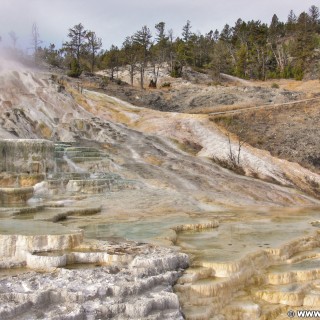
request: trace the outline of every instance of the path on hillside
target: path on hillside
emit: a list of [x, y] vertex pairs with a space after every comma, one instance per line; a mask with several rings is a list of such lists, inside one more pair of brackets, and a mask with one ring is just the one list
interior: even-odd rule
[[253, 83], [247, 80], [237, 77], [222, 73], [220, 73], [220, 75], [221, 77], [226, 79], [230, 81], [238, 82], [245, 85], [252, 86], [253, 84]]
[[320, 97], [318, 97], [316, 98], [303, 99], [301, 100], [288, 102], [277, 104], [270, 104], [257, 106], [245, 107], [240, 107], [236, 109], [222, 111], [207, 113], [212, 116], [217, 115], [229, 115], [242, 112], [254, 110], [268, 109], [275, 108], [288, 105], [295, 105], [301, 103], [315, 101], [320, 101]]

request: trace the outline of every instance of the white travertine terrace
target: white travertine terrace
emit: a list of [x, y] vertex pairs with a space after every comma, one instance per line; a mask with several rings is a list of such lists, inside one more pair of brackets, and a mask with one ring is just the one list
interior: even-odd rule
[[[292, 307], [319, 307], [319, 234], [310, 222], [319, 220], [318, 201], [295, 189], [307, 190], [306, 176], [316, 183], [319, 176], [293, 163], [271, 157], [267, 152], [243, 146], [241, 162], [248, 176], [239, 176], [212, 163], [211, 156], [226, 160], [229, 148], [227, 136], [203, 115], [170, 113], [136, 107], [106, 95], [85, 90], [81, 93], [74, 89], [58, 92], [56, 83], [47, 76], [16, 70], [1, 70], [0, 85], [9, 89], [0, 92], [1, 120], [0, 137], [13, 140], [0, 140], [1, 188], [19, 194], [25, 188], [27, 196], [1, 202], [0, 221], [0, 319], [7, 319], [161, 319], [183, 319], [183, 313], [189, 319], [280, 319]], [[180, 148], [187, 140], [200, 148], [194, 155]], [[277, 185], [252, 178], [255, 174], [262, 179], [273, 179], [282, 185]], [[161, 244], [168, 247], [158, 247], [144, 242]], [[54, 145], [43, 138], [58, 142]], [[180, 277], [190, 263], [190, 268]], [[34, 139], [28, 141], [16, 137]]]

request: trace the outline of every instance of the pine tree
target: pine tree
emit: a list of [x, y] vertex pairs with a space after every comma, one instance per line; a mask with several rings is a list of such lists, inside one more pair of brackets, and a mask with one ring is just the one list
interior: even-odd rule
[[191, 23], [188, 19], [185, 26], [183, 26], [182, 33], [182, 38], [185, 43], [187, 43], [189, 41], [191, 34]]
[[80, 23], [69, 29], [68, 37], [70, 38], [70, 42], [65, 42], [63, 45], [64, 50], [71, 56], [71, 63], [70, 67], [71, 70], [70, 75], [76, 77], [80, 76], [81, 72], [81, 67], [80, 60], [82, 56], [86, 53], [87, 43], [86, 45], [87, 35], [88, 31], [84, 29], [84, 26]]
[[118, 47], [113, 45], [112, 45], [109, 50], [105, 52], [103, 58], [102, 57], [103, 63], [103, 67], [110, 70], [111, 74], [110, 78], [111, 78], [112, 81], [114, 78], [114, 74], [118, 67], [119, 67], [120, 61], [120, 52]]
[[309, 8], [309, 15], [311, 19], [311, 23], [316, 25], [319, 24], [319, 20], [320, 16], [319, 8], [314, 5]]
[[130, 77], [130, 82], [133, 87], [133, 85], [134, 75], [136, 70], [136, 66], [138, 59], [138, 50], [137, 46], [134, 41], [133, 36], [129, 37], [128, 35], [122, 45], [122, 49], [123, 55], [121, 56], [120, 54], [120, 58], [122, 58], [122, 63], [127, 66], [129, 71]]
[[169, 38], [166, 34], [165, 29], [165, 23], [163, 22], [159, 22], [159, 23], [155, 25], [156, 33], [156, 42], [155, 44], [151, 46], [150, 50], [151, 56], [151, 61], [153, 66], [153, 70], [154, 78], [152, 83], [154, 87], [156, 87], [159, 74], [160, 67], [162, 67], [165, 62], [169, 60]]
[[96, 36], [95, 32], [91, 31], [87, 31], [86, 35], [88, 52], [90, 59], [90, 68], [92, 73], [94, 72], [94, 68], [96, 61], [96, 56], [99, 50], [101, 49], [102, 45], [102, 40]]
[[291, 10], [288, 16], [286, 26], [286, 31], [287, 35], [293, 35], [296, 29], [297, 19], [297, 17], [293, 11], [294, 10]]
[[147, 26], [143, 26], [142, 28], [133, 35], [133, 41], [138, 51], [138, 59], [140, 71], [140, 86], [142, 90], [144, 87], [144, 75], [146, 66], [147, 66], [149, 54], [149, 50], [151, 45], [151, 41], [152, 35], [149, 28]]

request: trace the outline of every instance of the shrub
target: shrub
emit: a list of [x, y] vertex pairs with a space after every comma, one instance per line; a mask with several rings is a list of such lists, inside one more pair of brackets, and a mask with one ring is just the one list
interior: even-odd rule
[[294, 77], [293, 71], [291, 65], [287, 66], [286, 66], [283, 71], [281, 75], [282, 78], [288, 79]]
[[277, 70], [273, 70], [275, 71], [267, 71], [266, 76], [267, 79], [280, 79], [281, 77], [280, 72]]
[[312, 189], [316, 190], [320, 188], [320, 184], [316, 181], [315, 180], [312, 176], [311, 179], [309, 176], [305, 176], [305, 181], [310, 185]]
[[232, 116], [224, 115], [219, 115], [212, 118], [213, 121], [226, 127], [231, 126], [233, 123], [234, 118]]
[[213, 82], [208, 82], [207, 85], [210, 86], [223, 86], [223, 84], [219, 81], [211, 81]]
[[166, 88], [171, 87], [171, 83], [169, 82], [165, 82], [162, 84], [161, 85], [162, 88]]
[[295, 79], [296, 80], [301, 81], [303, 78], [304, 74], [303, 67], [303, 63], [302, 61], [298, 61], [294, 68], [293, 69], [293, 75]]
[[176, 62], [175, 63], [170, 74], [171, 76], [172, 77], [177, 78], [182, 77], [182, 65], [180, 63]]
[[82, 71], [78, 62], [76, 59], [73, 59], [70, 66], [70, 71], [68, 72], [68, 76], [72, 77], [77, 78], [81, 75]]
[[203, 74], [209, 74], [207, 73], [209, 72], [204, 69], [198, 66], [194, 66], [192, 69], [196, 72]]
[[275, 83], [272, 83], [271, 88], [276, 89], [280, 88], [279, 87], [279, 84]]
[[101, 89], [102, 87], [102, 89], [108, 86], [109, 81], [107, 77], [105, 76], [103, 76], [100, 80], [99, 85]]
[[220, 159], [216, 157], [214, 157], [213, 156], [212, 161], [222, 167], [232, 171], [240, 175], [245, 175], [245, 171], [240, 165], [236, 163], [231, 161], [231, 162], [225, 159]]
[[51, 74], [50, 79], [55, 82], [57, 82], [58, 77], [56, 76], [58, 75]]

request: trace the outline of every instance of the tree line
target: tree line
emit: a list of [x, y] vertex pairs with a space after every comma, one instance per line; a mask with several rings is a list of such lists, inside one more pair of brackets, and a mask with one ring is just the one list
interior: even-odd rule
[[167, 30], [165, 22], [160, 22], [155, 25], [153, 35], [149, 27], [145, 26], [131, 35], [127, 36], [120, 47], [113, 45], [107, 50], [102, 50], [102, 40], [92, 31], [86, 30], [81, 23], [69, 29], [68, 40], [63, 45], [61, 49], [57, 49], [53, 43], [43, 48], [37, 46], [36, 51], [37, 56], [53, 66], [69, 68], [69, 76], [78, 77], [82, 71], [93, 72], [98, 69], [109, 69], [113, 79], [118, 68], [125, 67], [129, 72], [132, 85], [135, 75], [139, 75], [141, 89], [145, 86], [144, 81], [144, 75], [147, 66], [152, 66], [154, 75], [153, 85], [156, 87], [159, 69], [166, 64], [172, 77], [181, 77], [183, 68], [189, 66], [199, 71], [209, 73], [218, 80], [221, 72], [248, 79], [293, 78], [298, 80], [302, 79], [320, 44], [320, 16], [319, 7], [311, 6], [307, 12], [303, 12], [297, 15], [291, 10], [285, 22], [279, 20], [278, 16], [274, 14], [269, 25], [258, 20], [245, 21], [238, 19], [233, 26], [226, 24], [221, 31], [215, 30], [204, 34], [193, 32], [191, 22], [187, 21], [183, 27], [179, 36], [175, 37], [172, 29]]

